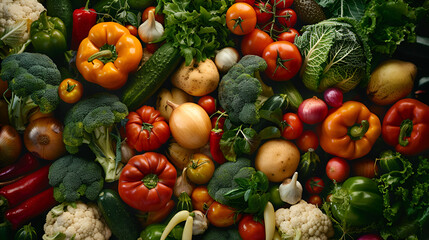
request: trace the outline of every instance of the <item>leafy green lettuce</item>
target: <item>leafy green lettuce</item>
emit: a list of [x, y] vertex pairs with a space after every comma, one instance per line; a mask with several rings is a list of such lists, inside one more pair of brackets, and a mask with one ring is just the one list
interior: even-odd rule
[[386, 222], [385, 228], [380, 232], [385, 240], [390, 236], [394, 239], [418, 239], [428, 233], [422, 233], [429, 230], [425, 227], [429, 222], [429, 160], [421, 156], [411, 162], [406, 159], [397, 152], [394, 157], [402, 163], [403, 167], [401, 170], [393, 171], [383, 174], [377, 180], [380, 192], [383, 194], [384, 206], [383, 214]]
[[179, 47], [187, 65], [195, 58], [197, 62], [202, 61], [215, 55], [215, 51], [226, 46], [232, 46], [233, 42], [229, 36], [230, 32], [226, 27], [225, 15], [228, 8], [233, 4], [234, 0], [219, 0], [215, 1], [211, 0], [158, 0], [157, 12], [160, 11], [165, 15], [165, 32], [161, 40], [173, 43], [174, 46]]
[[332, 18], [313, 25], [304, 26], [302, 29], [303, 34], [295, 39], [295, 44], [299, 49], [303, 57], [303, 63], [300, 71], [300, 75], [305, 86], [311, 90], [320, 92], [330, 87], [336, 87], [345, 92], [349, 91], [354, 88], [361, 82], [365, 83], [369, 79], [371, 55], [369, 48], [366, 44], [367, 40], [365, 36], [361, 35], [354, 20], [350, 18]]

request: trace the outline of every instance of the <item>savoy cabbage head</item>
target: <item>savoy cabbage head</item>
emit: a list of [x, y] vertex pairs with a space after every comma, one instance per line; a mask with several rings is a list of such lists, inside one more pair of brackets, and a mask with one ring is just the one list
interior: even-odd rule
[[300, 76], [305, 86], [311, 90], [320, 92], [330, 87], [336, 87], [345, 92], [349, 91], [354, 88], [361, 82], [364, 86], [369, 79], [370, 71], [371, 52], [367, 44], [367, 39], [360, 34], [353, 19], [347, 18], [334, 18], [303, 27], [303, 34], [295, 39], [295, 44], [299, 49], [303, 58], [303, 63], [300, 72]]

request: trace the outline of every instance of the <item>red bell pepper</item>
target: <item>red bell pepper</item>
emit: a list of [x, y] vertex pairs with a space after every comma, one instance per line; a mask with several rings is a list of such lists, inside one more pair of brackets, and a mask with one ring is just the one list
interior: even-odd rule
[[91, 9], [88, 8], [89, 2], [89, 0], [87, 0], [85, 7], [79, 8], [80, 9], [75, 9], [73, 13], [73, 21], [72, 36], [71, 49], [73, 50], [77, 50], [82, 40], [88, 36], [89, 31], [96, 23], [97, 14], [95, 10], [91, 8]]
[[1, 169], [0, 170], [0, 181], [6, 181], [15, 178], [20, 177], [20, 176], [33, 171], [39, 167], [39, 162], [36, 157], [35, 157], [30, 153], [26, 153], [15, 163], [7, 166]]
[[5, 217], [11, 224], [14, 231], [30, 220], [47, 211], [54, 207], [58, 202], [54, 199], [53, 192], [53, 187], [51, 187], [26, 200], [16, 207], [12, 209], [6, 210]]
[[386, 143], [394, 147], [397, 152], [406, 155], [416, 155], [429, 149], [429, 106], [417, 100], [408, 98], [397, 101], [389, 110], [388, 110], [384, 118], [382, 126], [382, 137]]
[[26, 176], [15, 182], [0, 189], [0, 208], [7, 204], [10, 209], [17, 206], [21, 203], [50, 187], [49, 182], [48, 176], [50, 164]]

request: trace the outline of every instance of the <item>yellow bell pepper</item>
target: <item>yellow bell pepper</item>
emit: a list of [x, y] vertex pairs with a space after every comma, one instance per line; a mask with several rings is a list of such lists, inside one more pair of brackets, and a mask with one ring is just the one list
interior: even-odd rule
[[324, 151], [330, 154], [350, 160], [360, 158], [369, 153], [373, 145], [381, 133], [381, 124], [379, 118], [368, 110], [365, 105], [359, 102], [352, 101], [348, 101], [329, 115], [327, 117], [322, 123], [320, 131], [320, 145]]
[[112, 90], [119, 89], [126, 83], [129, 73], [137, 70], [142, 57], [143, 52], [141, 43], [135, 36], [131, 35], [127, 28], [115, 22], [101, 22], [92, 27], [87, 38], [84, 39], [79, 46], [76, 58], [76, 65], [78, 70], [87, 81], [95, 83], [107, 89]]

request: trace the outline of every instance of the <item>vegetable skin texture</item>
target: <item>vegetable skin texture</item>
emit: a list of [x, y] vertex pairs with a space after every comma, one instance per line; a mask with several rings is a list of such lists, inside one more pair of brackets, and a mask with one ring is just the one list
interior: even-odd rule
[[75, 202], [84, 196], [88, 199], [93, 201], [97, 199], [98, 195], [102, 189], [104, 184], [104, 179], [102, 175], [102, 169], [97, 163], [72, 155], [67, 155], [58, 159], [50, 166], [48, 178], [49, 178], [49, 184], [54, 187], [54, 198], [59, 202]]
[[218, 240], [222, 239], [235, 240], [242, 240], [242, 239], [239, 234], [238, 230], [236, 227], [232, 228], [226, 228], [228, 229], [222, 228], [210, 227], [205, 233], [202, 237], [203, 240]]
[[98, 208], [95, 203], [84, 203], [79, 201], [71, 204], [60, 204], [51, 209], [46, 216], [46, 221], [44, 225], [44, 232], [43, 239], [50, 239], [58, 233], [63, 233], [67, 237], [64, 239], [85, 240], [105, 240], [109, 239], [112, 233], [106, 224]]
[[259, 122], [260, 119], [258, 111], [264, 101], [273, 94], [272, 89], [266, 86], [260, 79], [259, 72], [263, 72], [267, 68], [267, 64], [263, 58], [255, 55], [246, 55], [223, 76], [219, 84], [218, 91], [218, 97], [220, 106], [226, 111], [231, 121], [235, 123], [255, 124]]
[[43, 54], [25, 52], [18, 54], [13, 54], [4, 59], [1, 65], [1, 79], [8, 82], [9, 89], [11, 90], [12, 96], [8, 105], [9, 121], [18, 131], [23, 131], [32, 112], [39, 110], [43, 113], [49, 113], [55, 110], [60, 101], [58, 94], [58, 87], [61, 81], [61, 77], [60, 72], [54, 62], [47, 56]]
[[[128, 110], [125, 104], [119, 101], [118, 97], [109, 93], [98, 93], [80, 101], [71, 108], [67, 113], [64, 119], [64, 123], [63, 140], [69, 153], [74, 154], [78, 152], [80, 147], [83, 143], [88, 144], [89, 148], [93, 151], [96, 157], [95, 161], [101, 164], [105, 173], [105, 181], [110, 182], [118, 180], [123, 165], [121, 162], [121, 151], [115, 151], [112, 138], [114, 125], [118, 123], [128, 115]], [[120, 149], [120, 144], [116, 144], [116, 150]], [[116, 143], [120, 142], [119, 136]]]
[[310, 204], [303, 200], [289, 208], [281, 208], [276, 211], [276, 226], [283, 240], [293, 239], [299, 235], [298, 239], [303, 239], [326, 240], [334, 236], [334, 229], [331, 220], [319, 208], [312, 204]]
[[321, 92], [331, 87], [336, 87], [345, 92], [349, 91], [360, 84], [365, 86], [368, 81], [370, 73], [372, 55], [366, 42], [366, 36], [362, 35], [356, 27], [357, 23], [352, 18], [333, 18], [318, 23], [314, 25], [307, 25], [302, 28], [303, 35], [296, 37], [294, 43], [300, 50], [303, 60], [302, 66], [299, 74], [305, 86], [312, 91]]

